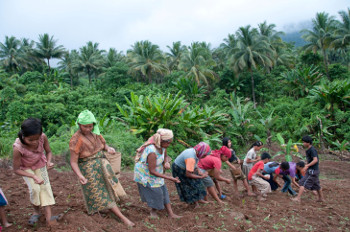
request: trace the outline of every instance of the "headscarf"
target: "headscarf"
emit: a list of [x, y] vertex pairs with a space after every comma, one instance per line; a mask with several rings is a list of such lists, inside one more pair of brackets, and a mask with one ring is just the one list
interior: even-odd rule
[[200, 160], [203, 155], [209, 155], [211, 152], [210, 146], [206, 143], [205, 142], [201, 142], [194, 147], [194, 148], [196, 151], [197, 156]]
[[138, 153], [142, 153], [143, 151], [147, 146], [152, 144], [158, 148], [161, 148], [161, 141], [164, 140], [169, 140], [173, 138], [173, 134], [172, 130], [162, 128], [157, 130], [157, 133], [156, 133], [152, 136], [140, 147], [137, 150]]
[[227, 157], [229, 159], [231, 158], [232, 154], [231, 150], [227, 147], [226, 146], [222, 146], [219, 150], [214, 150], [212, 153], [213, 156], [220, 158], [221, 155], [223, 155]]
[[87, 110], [85, 110], [80, 113], [76, 122], [76, 124], [79, 128], [79, 124], [84, 125], [90, 124], [94, 124], [94, 126], [92, 132], [93, 133], [99, 135], [100, 135], [100, 132], [99, 127], [98, 127], [96, 118], [94, 116], [91, 111]]

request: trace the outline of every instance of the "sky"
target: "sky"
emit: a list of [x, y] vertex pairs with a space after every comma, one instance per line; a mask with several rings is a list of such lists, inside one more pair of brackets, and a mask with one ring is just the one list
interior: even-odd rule
[[125, 53], [137, 41], [148, 40], [157, 45], [164, 51], [168, 50], [167, 45], [171, 46], [173, 42], [180, 41], [185, 45], [189, 45], [195, 41], [204, 41], [210, 43], [213, 49], [221, 44], [228, 34], [234, 34], [239, 27], [249, 25], [255, 27], [266, 20], [268, 24], [275, 24], [277, 30], [287, 32], [298, 31], [315, 17], [317, 12], [325, 12], [339, 19], [338, 11], [347, 10], [350, 6], [350, 0], [202, 0], [92, 0], [0, 0], [0, 42], [4, 42], [6, 36], [14, 36], [18, 38], [30, 38], [36, 42], [40, 34], [48, 33], [56, 39], [58, 45], [62, 45], [68, 50], [80, 48], [90, 41], [99, 43], [99, 49], [105, 49], [114, 48]]

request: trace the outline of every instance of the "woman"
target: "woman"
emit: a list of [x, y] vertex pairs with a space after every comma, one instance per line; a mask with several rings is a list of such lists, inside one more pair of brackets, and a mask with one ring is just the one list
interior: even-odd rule
[[89, 110], [85, 110], [80, 113], [76, 122], [79, 128], [79, 129], [71, 138], [69, 145], [71, 156], [70, 163], [74, 172], [78, 177], [81, 184], [88, 213], [92, 214], [101, 210], [108, 209], [123, 221], [123, 223], [129, 226], [133, 226], [136, 225], [123, 215], [119, 209], [116, 202], [119, 201], [118, 190], [120, 188], [120, 184], [103, 152], [106, 151], [111, 154], [115, 154], [115, 150], [107, 145], [99, 130], [95, 117]]
[[[220, 186], [217, 181], [223, 181], [227, 183], [228, 184], [230, 184], [230, 180], [221, 176], [221, 170], [222, 162], [226, 162], [231, 156], [231, 152], [226, 146], [222, 146], [219, 150], [215, 150], [211, 152], [211, 154], [204, 158], [199, 161], [198, 166], [202, 172], [208, 171], [206, 172], [208, 172], [210, 176], [203, 178], [203, 180], [204, 184], [207, 189], [208, 193], [220, 204], [224, 203], [219, 198], [216, 192], [214, 185], [214, 183], [219, 193], [219, 196], [222, 197], [222, 194]], [[211, 175], [214, 179], [210, 178]]]
[[234, 188], [237, 194], [238, 193], [238, 187], [237, 180], [242, 180], [244, 186], [247, 191], [247, 195], [250, 196], [255, 196], [255, 194], [251, 192], [247, 181], [247, 177], [244, 174], [241, 169], [241, 165], [242, 163], [240, 159], [235, 155], [235, 151], [232, 148], [232, 143], [230, 139], [226, 137], [222, 140], [224, 146], [228, 147], [231, 151], [232, 156], [231, 157], [226, 163], [230, 168], [230, 172], [233, 179]]
[[189, 204], [195, 204], [195, 207], [198, 207], [198, 202], [203, 203], [209, 203], [203, 200], [206, 195], [206, 191], [202, 179], [208, 176], [205, 172], [203, 173], [199, 171], [197, 165], [199, 160], [205, 157], [211, 153], [209, 145], [203, 142], [201, 142], [194, 147], [184, 150], [175, 160], [172, 166], [172, 171], [173, 177], [177, 177], [182, 182], [175, 184], [181, 201], [185, 202]]
[[169, 169], [171, 165], [167, 162], [163, 162], [168, 160], [167, 156], [166, 149], [169, 146], [173, 139], [173, 131], [166, 129], [159, 129], [154, 135], [137, 150], [137, 154], [142, 154], [136, 160], [134, 171], [134, 180], [137, 184], [140, 196], [142, 201], [147, 203], [147, 204], [151, 209], [150, 216], [153, 218], [158, 218], [157, 211], [166, 208], [169, 217], [174, 218], [179, 218], [181, 217], [173, 213], [170, 202], [168, 191], [164, 179], [170, 180], [176, 183], [180, 183], [179, 179], [164, 174], [163, 163], [165, 168]]
[[[263, 147], [263, 143], [260, 141], [255, 141], [257, 142], [253, 143], [245, 158], [243, 163], [242, 170], [246, 177], [248, 177], [250, 171], [256, 162], [260, 160], [260, 157], [257, 157], [257, 156], [256, 152], [261, 151], [259, 150]], [[257, 190], [255, 186], [254, 185], [252, 186], [253, 192], [257, 192]], [[250, 183], [249, 179], [248, 182], [249, 183]]]

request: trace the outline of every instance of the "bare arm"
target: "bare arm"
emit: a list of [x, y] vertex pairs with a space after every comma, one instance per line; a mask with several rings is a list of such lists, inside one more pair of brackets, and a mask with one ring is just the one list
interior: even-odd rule
[[149, 153], [147, 157], [147, 161], [150, 174], [155, 176], [170, 180], [177, 183], [181, 183], [180, 182], [178, 178], [174, 178], [158, 172], [156, 170], [156, 161], [157, 157], [155, 153], [151, 152], [153, 153]]
[[231, 169], [236, 170], [236, 167], [233, 165], [228, 161], [225, 162]]
[[44, 180], [38, 177], [33, 174], [32, 174], [20, 169], [21, 163], [21, 153], [15, 148], [14, 147], [13, 154], [13, 168], [14, 172], [18, 175], [27, 177], [32, 178], [34, 179], [35, 183], [40, 184], [44, 183]]
[[307, 169], [311, 166], [312, 166], [318, 162], [318, 158], [317, 157], [313, 157], [313, 159], [309, 164], [305, 165], [305, 169]]
[[54, 164], [54, 163], [51, 162], [52, 158], [52, 153], [49, 143], [48, 139], [46, 135], [44, 135], [44, 144], [43, 144], [47, 159], [47, 169], [49, 169], [53, 168]]
[[198, 175], [193, 172], [191, 172], [187, 170], [186, 171], [186, 177], [194, 179], [200, 179], [204, 178], [208, 176], [209, 175], [205, 173], [203, 174], [199, 172], [199, 173]]
[[74, 150], [70, 150], [71, 155], [70, 160], [70, 162], [72, 169], [74, 172], [78, 177], [81, 184], [85, 184], [87, 183], [87, 179], [83, 176], [78, 165], [78, 161], [79, 155], [74, 152]]
[[282, 176], [278, 174], [276, 174], [273, 179], [273, 180], [280, 188], [281, 186], [277, 181], [278, 176], [279, 177], [282, 178]]
[[217, 180], [227, 182], [225, 183], [230, 184], [231, 181], [229, 179], [225, 178], [220, 175], [220, 170], [216, 168], [214, 168], [213, 171], [214, 178]]
[[292, 183], [297, 187], [300, 188], [299, 184], [296, 182], [296, 178], [294, 177], [292, 178], [290, 179], [292, 179]]

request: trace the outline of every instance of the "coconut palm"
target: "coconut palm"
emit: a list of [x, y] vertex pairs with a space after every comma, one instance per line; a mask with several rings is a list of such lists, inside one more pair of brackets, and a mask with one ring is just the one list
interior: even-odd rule
[[302, 37], [309, 43], [304, 46], [305, 51], [311, 51], [315, 53], [321, 51], [323, 56], [323, 60], [326, 74], [330, 81], [330, 77], [328, 69], [328, 50], [333, 39], [333, 37], [336, 27], [336, 22], [337, 22], [333, 16], [329, 16], [328, 13], [323, 12], [321, 13], [317, 13], [315, 19], [312, 20], [313, 27], [312, 30], [302, 30], [303, 35]]
[[118, 52], [115, 48], [110, 48], [108, 51], [108, 52], [105, 57], [105, 67], [108, 68], [113, 66], [118, 62], [122, 61], [124, 58], [124, 56], [122, 52]]
[[194, 42], [188, 47], [188, 51], [183, 54], [180, 59], [179, 68], [187, 73], [186, 77], [190, 79], [194, 79], [200, 87], [203, 81], [209, 87], [209, 79], [214, 81], [217, 79], [217, 75], [212, 69], [216, 64], [214, 60], [212, 59], [212, 55], [210, 49], [210, 45], [204, 43]]
[[170, 70], [172, 70], [177, 69], [181, 56], [186, 50], [187, 49], [186, 46], [183, 45], [182, 46], [180, 41], [176, 41], [178, 42], [173, 42], [172, 46], [167, 46], [167, 48], [171, 51], [165, 54], [167, 55], [169, 61], [168, 62], [168, 66]]
[[249, 24], [248, 26], [239, 28], [236, 34], [237, 40], [237, 50], [230, 58], [230, 62], [235, 72], [239, 73], [245, 70], [249, 71], [251, 77], [252, 93], [254, 108], [256, 107], [253, 70], [257, 68], [258, 64], [265, 68], [272, 67], [272, 62], [270, 58], [273, 54], [273, 51], [267, 41], [260, 39], [258, 32], [254, 27], [252, 30]]
[[78, 75], [74, 66], [74, 64], [79, 57], [79, 54], [77, 50], [73, 50], [70, 52], [68, 52], [64, 54], [64, 55], [58, 63], [58, 68], [64, 71], [64, 74], [68, 75], [70, 80], [70, 84], [72, 88], [73, 86], [73, 80], [75, 76], [77, 77]]
[[139, 41], [134, 44], [131, 49], [127, 51], [127, 55], [129, 60], [129, 64], [131, 69], [131, 72], [135, 74], [141, 73], [143, 76], [148, 78], [148, 82], [152, 84], [152, 76], [157, 73], [161, 75], [168, 73], [168, 69], [165, 64], [165, 58], [160, 50], [158, 45], [153, 45], [150, 41], [146, 40], [147, 41]]
[[13, 36], [9, 37], [7, 36], [5, 37], [5, 41], [4, 43], [0, 43], [0, 54], [1, 62], [5, 69], [12, 72], [16, 72], [18, 70], [20, 63], [22, 59], [22, 53], [20, 40], [17, 39]]
[[347, 11], [340, 11], [339, 14], [341, 18], [341, 21], [338, 28], [337, 28], [335, 32], [337, 36], [337, 38], [332, 42], [338, 47], [345, 47], [349, 45], [350, 45], [350, 8], [348, 8]]
[[48, 69], [49, 73], [51, 69], [50, 66], [50, 59], [55, 58], [61, 58], [64, 54], [66, 52], [63, 46], [62, 45], [56, 46], [57, 40], [54, 40], [53, 36], [50, 37], [46, 32], [45, 34], [41, 35], [39, 35], [39, 42], [36, 42], [36, 49], [34, 50], [34, 54], [39, 58], [48, 60], [47, 61]]
[[72, 66], [78, 70], [78, 71], [82, 71], [86, 73], [88, 75], [89, 81], [90, 86], [92, 82], [92, 76], [95, 75], [95, 79], [100, 70], [102, 69], [104, 63], [103, 54], [105, 51], [98, 48], [99, 44], [88, 41], [86, 45], [81, 48], [80, 49], [80, 53], [78, 59], [76, 59], [74, 65]]

